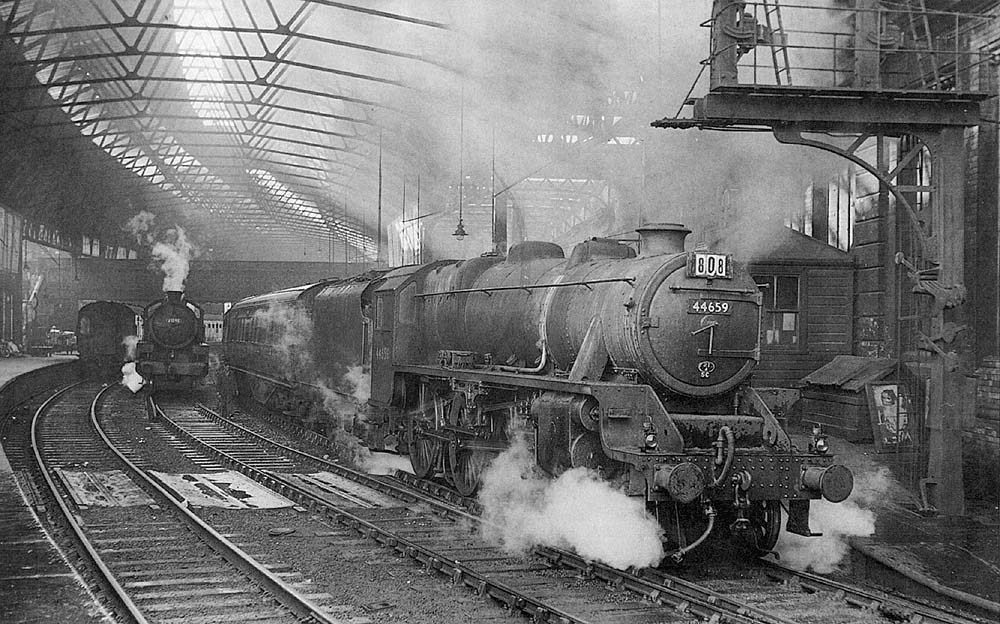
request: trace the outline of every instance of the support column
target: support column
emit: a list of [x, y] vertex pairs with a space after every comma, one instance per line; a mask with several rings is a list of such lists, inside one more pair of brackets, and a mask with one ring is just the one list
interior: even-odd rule
[[941, 515], [956, 516], [965, 514], [962, 466], [962, 425], [969, 410], [974, 410], [974, 389], [964, 371], [971, 370], [970, 349], [965, 347], [962, 335], [968, 328], [963, 322], [965, 315], [964, 256], [964, 175], [965, 159], [964, 130], [959, 127], [946, 127], [924, 138], [931, 147], [936, 202], [932, 209], [932, 229], [927, 256], [936, 255], [939, 266], [937, 280], [917, 280], [913, 291], [932, 297], [930, 334], [921, 337], [923, 344], [919, 346], [929, 352], [930, 386], [927, 427], [929, 431], [927, 477], [922, 488], [927, 503], [934, 506]]

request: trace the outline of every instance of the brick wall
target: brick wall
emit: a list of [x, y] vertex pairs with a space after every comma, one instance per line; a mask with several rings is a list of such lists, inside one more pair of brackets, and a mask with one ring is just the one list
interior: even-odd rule
[[963, 451], [966, 493], [969, 498], [996, 503], [1000, 497], [1000, 357], [993, 356], [985, 359], [982, 367], [976, 370], [977, 383], [976, 412], [973, 418], [966, 421], [963, 433]]

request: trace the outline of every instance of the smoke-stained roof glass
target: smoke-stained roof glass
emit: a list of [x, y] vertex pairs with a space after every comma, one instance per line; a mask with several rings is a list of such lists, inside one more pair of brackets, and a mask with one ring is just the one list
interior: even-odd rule
[[[405, 87], [405, 65], [428, 62], [406, 44], [447, 29], [430, 3], [406, 3], [420, 15], [323, 0], [22, 0], [0, 2], [7, 71], [21, 69], [36, 81], [11, 84], [3, 114], [4, 125], [48, 131], [70, 158], [93, 158], [95, 145], [139, 179], [121, 176], [118, 184], [142, 188], [143, 206], [193, 227], [215, 246], [330, 238], [350, 245], [357, 256], [374, 258], [376, 242], [362, 212], [375, 196], [373, 160], [380, 147], [377, 117]], [[119, 219], [128, 219], [131, 207], [123, 200]]]

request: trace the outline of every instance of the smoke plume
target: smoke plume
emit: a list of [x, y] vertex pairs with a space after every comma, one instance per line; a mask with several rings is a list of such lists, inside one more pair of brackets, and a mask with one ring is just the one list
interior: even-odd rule
[[630, 498], [587, 469], [577, 468], [567, 471], [554, 480], [547, 479], [535, 470], [533, 453], [523, 435], [514, 435], [511, 447], [495, 459], [485, 473], [479, 499], [484, 508], [483, 534], [489, 540], [500, 545], [506, 552], [524, 552], [538, 545], [573, 549], [585, 559], [602, 562], [619, 569], [657, 565], [664, 555], [659, 523], [646, 512], [642, 501]]
[[850, 497], [844, 502], [835, 504], [821, 499], [812, 501], [810, 508], [810, 528], [814, 532], [823, 534], [819, 537], [805, 537], [785, 532], [783, 527], [775, 550], [780, 556], [781, 561], [796, 569], [812, 571], [823, 574], [834, 571], [850, 551], [849, 537], [869, 536], [875, 533], [876, 507], [893, 488], [894, 481], [887, 467], [883, 466], [855, 477], [854, 488]]

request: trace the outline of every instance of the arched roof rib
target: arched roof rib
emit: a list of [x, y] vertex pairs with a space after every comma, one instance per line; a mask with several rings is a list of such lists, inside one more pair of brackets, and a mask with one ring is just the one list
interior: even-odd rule
[[[226, 242], [258, 240], [260, 231], [280, 237], [345, 241], [362, 258], [372, 259], [376, 246], [364, 197], [376, 197], [370, 183], [377, 174], [375, 159], [380, 146], [378, 114], [399, 113], [393, 105], [409, 87], [402, 78], [409, 63], [447, 67], [420, 49], [407, 49], [399, 29], [447, 30], [444, 20], [326, 0], [173, 0], [0, 0], [3, 37], [2, 73], [21, 78], [7, 82], [0, 100], [0, 131], [6, 138], [25, 133], [59, 144], [66, 157], [93, 161], [86, 169], [104, 171], [105, 186], [122, 188], [108, 199], [123, 198], [112, 220], [127, 221], [138, 210], [133, 199], [138, 189], [148, 208], [181, 224], [196, 224], [206, 247], [225, 237]], [[118, 171], [110, 171], [107, 159], [95, 158], [95, 147], [117, 163]]]

